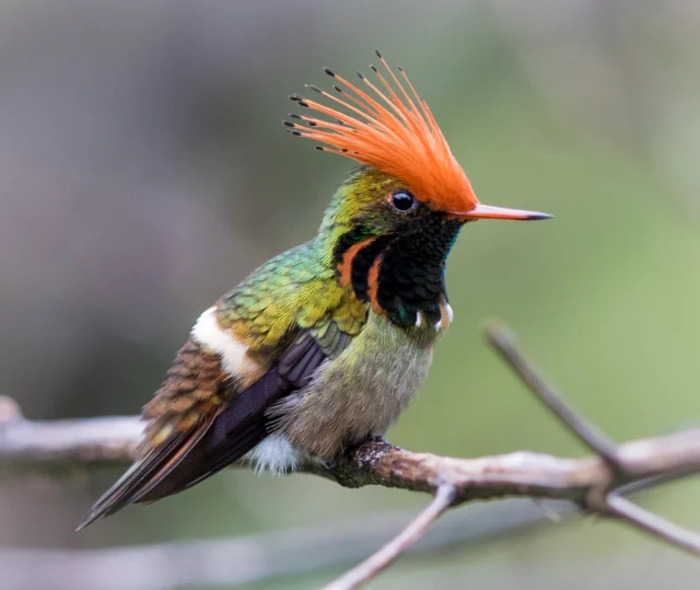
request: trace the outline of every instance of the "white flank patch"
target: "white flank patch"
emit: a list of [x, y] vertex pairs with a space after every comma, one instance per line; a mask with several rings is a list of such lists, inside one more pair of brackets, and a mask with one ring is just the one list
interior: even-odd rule
[[442, 320], [440, 320], [436, 322], [434, 326], [435, 330], [439, 332], [442, 326]]
[[453, 321], [454, 317], [454, 313], [449, 303], [445, 302], [445, 309], [450, 322], [450, 323]]
[[269, 436], [261, 442], [251, 451], [247, 454], [245, 458], [253, 463], [255, 471], [259, 473], [268, 471], [276, 475], [281, 475], [295, 470], [300, 459], [299, 454], [293, 447], [285, 435], [277, 433]]
[[220, 327], [215, 314], [216, 307], [213, 306], [201, 314], [194, 326], [191, 333], [195, 340], [220, 355], [223, 370], [241, 380], [245, 386], [260, 377], [261, 370], [257, 363], [247, 355], [247, 347], [236, 340], [231, 332]]
[[422, 325], [423, 321], [423, 315], [421, 311], [422, 310], [418, 310], [416, 314], [416, 318], [415, 327], [419, 327]]

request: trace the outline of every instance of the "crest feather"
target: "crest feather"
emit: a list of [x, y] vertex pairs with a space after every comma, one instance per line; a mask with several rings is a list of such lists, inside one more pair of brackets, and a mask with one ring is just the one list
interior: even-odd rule
[[341, 155], [375, 168], [406, 183], [418, 198], [441, 210], [452, 211], [470, 211], [478, 203], [466, 174], [453, 155], [432, 113], [426, 103], [418, 94], [403, 70], [398, 68], [399, 76], [389, 66], [381, 54], [376, 52], [385, 73], [373, 65], [370, 66], [377, 79], [376, 83], [358, 72], [362, 85], [355, 85], [326, 67], [324, 72], [337, 81], [332, 93], [314, 86], [306, 85], [326, 100], [322, 102], [294, 95], [289, 98], [301, 106], [326, 117], [307, 115], [291, 115], [297, 122], [284, 121], [293, 134], [321, 142], [317, 149]]

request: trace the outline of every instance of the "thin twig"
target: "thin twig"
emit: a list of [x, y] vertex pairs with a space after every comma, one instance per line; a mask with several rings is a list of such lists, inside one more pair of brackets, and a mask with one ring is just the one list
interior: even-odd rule
[[693, 469], [689, 471], [683, 470], [679, 470], [664, 472], [660, 474], [646, 478], [636, 479], [630, 482], [615, 488], [614, 493], [620, 496], [627, 496], [685, 478], [691, 476], [696, 475], [696, 471]]
[[616, 443], [591, 422], [568, 405], [554, 387], [543, 378], [533, 364], [522, 355], [517, 347], [515, 336], [509, 328], [499, 324], [493, 324], [486, 328], [486, 335], [489, 342], [537, 397], [572, 433], [599, 456], [604, 459], [615, 469], [619, 469], [619, 460]]
[[427, 530], [450, 506], [456, 495], [456, 487], [449, 484], [443, 484], [438, 487], [432, 502], [400, 533], [370, 557], [324, 587], [323, 590], [354, 590], [369, 581], [394, 561], [425, 534]]
[[622, 519], [635, 527], [652, 535], [673, 546], [678, 547], [696, 556], [700, 556], [700, 534], [696, 533], [669, 521], [641, 507], [627, 499], [615, 493], [610, 493], [606, 499], [606, 507], [608, 515]]

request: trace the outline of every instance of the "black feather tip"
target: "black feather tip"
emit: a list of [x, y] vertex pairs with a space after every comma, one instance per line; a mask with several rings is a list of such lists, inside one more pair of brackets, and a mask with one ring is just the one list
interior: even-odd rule
[[308, 105], [303, 97], [297, 94], [293, 94], [289, 96], [290, 100], [297, 103], [299, 106], [304, 107], [308, 107]]

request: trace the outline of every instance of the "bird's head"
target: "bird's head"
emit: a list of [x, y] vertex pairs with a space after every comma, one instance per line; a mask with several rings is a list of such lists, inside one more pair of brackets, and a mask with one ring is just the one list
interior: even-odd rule
[[[426, 282], [425, 292], [442, 283], [445, 259], [460, 229], [466, 222], [482, 219], [535, 220], [552, 217], [543, 213], [489, 206], [479, 202], [464, 171], [453, 155], [427, 104], [419, 95], [402, 69], [395, 73], [377, 50], [381, 69], [372, 65], [373, 80], [359, 73], [360, 85], [355, 85], [328, 68], [323, 69], [334, 81], [332, 92], [313, 86], [307, 86], [319, 95], [318, 101], [294, 94], [290, 98], [305, 110], [284, 122], [292, 134], [318, 141], [317, 149], [351, 158], [363, 165], [337, 192], [323, 222], [321, 233], [333, 240], [332, 263], [337, 265], [342, 283], [352, 283], [358, 295], [371, 301], [376, 309], [387, 312], [398, 323], [421, 322], [422, 301], [399, 305], [400, 310], [387, 310], [386, 301], [412, 282]], [[438, 311], [431, 309], [433, 319]]]

